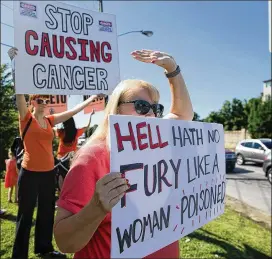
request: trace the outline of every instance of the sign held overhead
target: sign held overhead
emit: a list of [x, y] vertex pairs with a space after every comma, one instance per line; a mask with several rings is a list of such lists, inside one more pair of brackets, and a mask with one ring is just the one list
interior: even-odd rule
[[15, 40], [18, 51], [16, 58], [16, 93], [29, 94], [37, 93], [42, 94], [89, 95], [103, 93], [110, 94], [120, 80], [116, 26], [115, 15], [96, 12], [72, 6], [58, 2], [36, 1], [31, 2], [17, 1], [14, 4], [14, 14]]

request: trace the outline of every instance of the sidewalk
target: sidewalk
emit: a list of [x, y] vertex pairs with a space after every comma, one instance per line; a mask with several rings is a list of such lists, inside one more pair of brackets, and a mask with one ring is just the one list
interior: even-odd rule
[[227, 195], [226, 196], [226, 204], [228, 204], [231, 208], [237, 212], [241, 213], [242, 215], [243, 216], [250, 219], [266, 228], [271, 230], [271, 221], [272, 217], [258, 209], [255, 208], [234, 198]]

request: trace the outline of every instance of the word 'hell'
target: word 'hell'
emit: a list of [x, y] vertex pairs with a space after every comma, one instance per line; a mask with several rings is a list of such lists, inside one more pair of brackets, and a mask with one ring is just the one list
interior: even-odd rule
[[[128, 125], [129, 135], [121, 135], [121, 132], [120, 128], [119, 123], [115, 123], [114, 125], [117, 141], [118, 152], [120, 152], [124, 150], [123, 142], [127, 141], [131, 143], [132, 149], [135, 150], [138, 148], [139, 150], [143, 150], [148, 148], [152, 149], [161, 148], [168, 146], [168, 141], [163, 142], [161, 138], [160, 130], [159, 125], [156, 125], [156, 141], [154, 141], [154, 135], [152, 135], [151, 125], [146, 123], [147, 122], [141, 122], [137, 124], [136, 125], [136, 137], [135, 139], [135, 135], [131, 122], [128, 122]], [[147, 130], [148, 134], [144, 133], [141, 132], [141, 129], [146, 129], [147, 127]], [[145, 143], [144, 140], [148, 140]], [[136, 139], [137, 137], [137, 141], [136, 143]], [[138, 142], [138, 147], [137, 145]]]

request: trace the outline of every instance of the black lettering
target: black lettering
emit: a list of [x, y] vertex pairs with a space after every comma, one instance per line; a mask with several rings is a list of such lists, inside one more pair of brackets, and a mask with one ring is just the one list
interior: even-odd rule
[[165, 228], [167, 228], [169, 227], [170, 215], [170, 210], [171, 208], [169, 204], [167, 207], [167, 216], [166, 216], [163, 208], [160, 208], [160, 224], [161, 228], [160, 230], [162, 229], [163, 221], [164, 223]]
[[126, 228], [123, 234], [123, 236], [121, 236], [120, 230], [121, 229], [117, 228], [116, 229], [118, 240], [119, 247], [120, 253], [123, 253], [124, 249], [125, 242], [127, 246], [128, 249], [131, 245], [132, 233], [132, 226], [130, 223], [129, 232], [128, 232]]
[[172, 127], [172, 133], [174, 145], [174, 146], [178, 145], [176, 144], [176, 140], [179, 140], [180, 142], [180, 147], [183, 147], [183, 143], [181, 134], [181, 130], [179, 126], [178, 125], [178, 129], [179, 137], [176, 137], [175, 131], [175, 127], [173, 125]]
[[144, 188], [145, 194], [146, 196], [150, 196], [155, 192], [157, 183], [157, 174], [156, 165], [153, 165], [153, 174], [151, 183], [152, 185], [152, 190], [150, 193], [148, 186], [148, 165], [145, 165], [144, 168]]
[[83, 23], [83, 33], [84, 35], [88, 35], [88, 27], [92, 25], [93, 24], [93, 20], [92, 16], [86, 13], [82, 13]]
[[178, 175], [181, 162], [181, 159], [178, 159], [178, 162], [176, 167], [175, 165], [172, 159], [171, 158], [170, 163], [175, 174], [175, 189], [179, 188], [178, 187]]
[[212, 174], [214, 174], [214, 170], [216, 167], [218, 174], [219, 172], [218, 159], [217, 152], [215, 155], [215, 158], [213, 166]]
[[84, 69], [85, 71], [84, 76], [85, 74], [86, 90], [95, 90], [96, 88], [95, 79], [94, 77], [95, 73], [95, 69], [90, 67], [85, 67]]
[[[140, 219], [136, 219], [133, 223], [133, 232], [132, 239], [133, 243], [136, 243], [141, 237], [143, 230], [143, 224], [141, 220]], [[136, 225], [139, 221], [140, 225], [140, 233], [138, 238], [136, 238]]]
[[151, 236], [152, 238], [154, 234], [154, 230], [156, 226], [158, 230], [161, 230], [158, 218], [157, 213], [158, 212], [154, 211], [153, 216], [153, 222], [152, 227], [153, 231], [151, 232], [153, 232]]
[[[82, 90], [84, 87], [84, 78], [82, 78], [83, 76], [83, 71], [82, 67], [76, 66], [73, 68], [72, 75], [72, 83], [75, 89], [76, 88], [78, 90]], [[80, 77], [81, 75], [81, 79], [80, 81]]]
[[106, 79], [108, 74], [106, 70], [102, 68], [97, 68], [96, 70], [97, 86], [97, 90], [108, 90], [108, 84]]
[[[185, 197], [182, 197], [181, 202], [181, 224], [183, 224], [184, 220], [184, 214], [188, 207], [188, 200], [187, 196], [183, 196]], [[184, 205], [185, 203], [186, 201], [186, 205]]]
[[58, 7], [58, 13], [62, 14], [61, 15], [62, 25], [62, 32], [66, 32], [68, 31], [67, 27], [68, 29], [67, 22], [67, 16], [71, 14], [70, 10]]
[[190, 161], [188, 157], [187, 162], [187, 169], [188, 179], [188, 183], [189, 183], [195, 180], [197, 178], [195, 177], [191, 179], [190, 174], [191, 176], [190, 165]]
[[52, 89], [52, 86], [54, 86], [53, 89], [55, 88], [56, 89], [60, 89], [59, 84], [58, 76], [57, 72], [56, 65], [51, 64], [49, 65], [48, 78], [48, 88]]
[[70, 89], [71, 90], [73, 89], [71, 84], [69, 83], [72, 81], [71, 76], [71, 66], [67, 66], [65, 67], [62, 65], [60, 65], [60, 79], [61, 89], [66, 89], [66, 87]]
[[[168, 166], [166, 162], [164, 161], [166, 160], [160, 160], [158, 163], [158, 193], [162, 192], [162, 181], [169, 187], [173, 186], [172, 185], [172, 184], [168, 182], [167, 178], [165, 176], [168, 170]], [[162, 164], [164, 168], [163, 173], [162, 172]]]
[[46, 71], [45, 67], [43, 66], [45, 65], [40, 64], [36, 64], [33, 68], [33, 82], [35, 86], [35, 87], [40, 89], [45, 87], [46, 85], [46, 79], [39, 80], [40, 76], [39, 78], [39, 71], [42, 71], [40, 72], [45, 73]]
[[48, 29], [54, 30], [58, 27], [58, 23], [56, 18], [55, 18], [53, 13], [56, 13], [56, 9], [53, 5], [47, 4], [45, 8], [45, 12], [47, 16], [50, 20], [51, 21], [45, 21], [45, 24]]

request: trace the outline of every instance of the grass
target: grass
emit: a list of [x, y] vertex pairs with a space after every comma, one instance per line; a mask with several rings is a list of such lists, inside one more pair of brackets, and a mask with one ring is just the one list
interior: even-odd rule
[[[252, 259], [258, 259], [271, 258], [271, 236], [270, 231], [248, 219], [244, 218], [238, 213], [232, 210], [227, 206], [225, 210], [225, 213], [215, 220], [180, 240], [180, 254], [181, 258], [222, 258], [233, 259], [237, 258]], [[7, 209], [7, 212], [5, 216], [1, 218], [1, 247], [0, 258], [11, 258], [11, 254], [15, 232], [15, 223], [17, 211], [17, 205], [7, 203], [7, 191], [1, 183], [1, 209]], [[29, 258], [32, 259], [37, 258], [33, 252], [34, 250], [34, 229], [32, 227], [29, 252]], [[73, 258], [72, 254], [68, 254], [68, 258]], [[35, 210], [34, 219], [37, 212]], [[55, 249], [57, 247], [54, 240]]]

